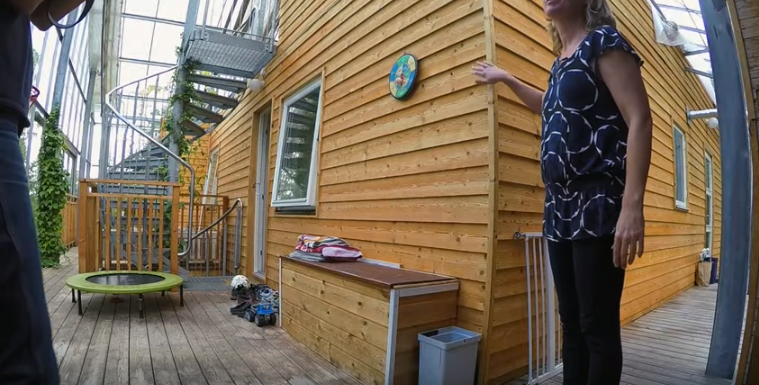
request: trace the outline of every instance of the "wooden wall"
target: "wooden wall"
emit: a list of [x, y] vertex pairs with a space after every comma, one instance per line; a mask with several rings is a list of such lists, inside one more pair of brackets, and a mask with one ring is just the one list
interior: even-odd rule
[[[704, 151], [712, 153], [714, 168], [714, 256], [720, 256], [721, 200], [721, 179], [718, 134], [701, 122], [685, 123], [685, 111], [712, 108], [712, 104], [697, 78], [682, 69], [689, 65], [678, 48], [666, 47], [655, 42], [649, 5], [643, 0], [611, 0], [620, 30], [644, 59], [643, 75], [650, 98], [654, 122], [653, 152], [644, 210], [646, 221], [646, 253], [627, 272], [621, 315], [624, 323], [628, 323], [693, 285], [698, 254], [704, 246], [705, 204]], [[506, 86], [498, 85], [497, 110], [498, 175], [499, 179], [497, 238], [489, 346], [488, 379], [493, 383], [521, 374], [527, 362], [527, 301], [525, 280], [524, 242], [512, 240], [514, 233], [540, 231], [544, 194], [539, 165], [541, 118], [530, 112]], [[515, 1], [493, 0], [494, 38], [495, 42], [494, 61], [531, 85], [545, 90], [549, 70], [555, 58], [546, 32], [541, 0]], [[676, 210], [674, 198], [673, 123], [684, 131], [687, 140], [688, 212]]]
[[283, 314], [282, 325], [284, 329], [300, 342], [354, 376], [364, 384], [384, 385], [389, 312], [389, 290], [384, 290], [357, 280], [349, 280], [339, 276], [307, 267], [284, 260], [282, 272], [282, 310]]
[[76, 221], [78, 210], [78, 196], [68, 194], [66, 202], [62, 211], [63, 226], [61, 236], [62, 243], [67, 249], [76, 246], [77, 242], [77, 226]]
[[[317, 77], [323, 77], [323, 101], [318, 202], [315, 216], [279, 215], [269, 208], [266, 275], [269, 285], [278, 284], [277, 256], [290, 254], [300, 233], [328, 234], [341, 237], [362, 250], [366, 257], [398, 263], [405, 267], [461, 278], [458, 317], [460, 325], [477, 332], [483, 328], [488, 229], [488, 130], [486, 89], [475, 85], [469, 71], [474, 62], [485, 58], [482, 0], [432, 0], [382, 3], [374, 0], [304, 1], [287, 0], [281, 3], [281, 36], [277, 54], [266, 70], [266, 88], [254, 95], [246, 95], [241, 104], [212, 134], [212, 146], [220, 145], [219, 193], [246, 200], [255, 179], [255, 113], [270, 103], [272, 115], [269, 180], [271, 189], [283, 99]], [[416, 94], [406, 102], [397, 102], [389, 95], [387, 77], [393, 64], [406, 50], [419, 58], [422, 68]], [[250, 276], [252, 269], [249, 250], [253, 229], [246, 226], [242, 261]]]
[[[280, 42], [276, 56], [266, 69], [264, 90], [244, 97], [241, 104], [211, 135], [211, 147], [220, 146], [219, 193], [244, 200], [249, 218], [244, 221], [243, 270], [252, 276], [252, 208], [247, 206], [255, 176], [257, 130], [256, 113], [270, 105], [272, 113], [269, 178], [271, 190], [283, 100], [315, 78], [323, 78], [323, 102], [316, 215], [291, 216], [268, 211], [266, 279], [271, 286], [278, 283], [277, 256], [290, 253], [300, 233], [338, 235], [361, 249], [367, 257], [399, 263], [404, 267], [459, 277], [458, 325], [485, 334], [481, 372], [492, 383], [521, 374], [526, 363], [526, 297], [523, 242], [513, 241], [514, 232], [540, 231], [543, 191], [539, 168], [540, 117], [530, 112], [504, 85], [494, 89], [475, 85], [469, 71], [473, 62], [488, 57], [535, 87], [544, 88], [552, 59], [540, 0], [519, 1], [493, 0], [426, 0], [386, 3], [375, 0], [283, 1], [281, 5]], [[650, 9], [644, 0], [613, 0], [613, 5], [622, 31], [645, 59], [644, 76], [651, 99], [655, 124], [653, 161], [646, 198], [647, 254], [629, 270], [624, 298], [623, 317], [627, 323], [693, 284], [697, 254], [704, 244], [704, 149], [714, 154], [714, 254], [719, 255], [721, 198], [718, 135], [699, 121], [688, 126], [684, 120], [686, 110], [712, 107], [697, 78], [682, 70], [687, 64], [680, 51], [654, 42]], [[395, 101], [388, 95], [387, 76], [394, 61], [406, 51], [420, 59], [420, 81], [415, 95], [406, 102]], [[688, 212], [675, 211], [672, 128], [674, 122], [686, 133], [688, 153]]]
[[397, 334], [396, 339], [397, 343], [395, 353], [394, 384], [403, 385], [419, 385], [419, 362], [420, 346], [417, 334], [454, 325], [457, 317], [456, 308], [458, 291], [448, 291], [431, 294], [403, 297], [399, 299]]
[[[217, 185], [217, 194], [229, 197], [230, 207], [237, 198], [241, 199], [245, 208], [247, 209], [250, 195], [249, 183], [255, 183], [255, 154], [251, 155], [251, 140], [257, 135], [252, 135], [254, 126], [252, 122], [253, 113], [250, 105], [244, 102], [228, 115], [221, 125], [211, 133], [208, 155], [214, 150], [218, 148]], [[248, 221], [242, 220], [241, 250], [241, 268], [240, 273], [252, 278], [252, 260], [249, 264], [249, 244], [252, 240], [252, 227], [248, 227]], [[228, 250], [233, 252], [234, 224], [236, 218], [229, 221], [228, 230]], [[244, 99], [249, 102], [250, 98]]]

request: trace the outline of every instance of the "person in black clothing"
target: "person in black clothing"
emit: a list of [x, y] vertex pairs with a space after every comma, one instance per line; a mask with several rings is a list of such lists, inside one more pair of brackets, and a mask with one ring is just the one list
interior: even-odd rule
[[480, 84], [506, 83], [530, 109], [542, 115], [541, 171], [546, 193], [543, 226], [556, 288], [563, 331], [564, 385], [614, 385], [620, 383], [622, 360], [619, 311], [626, 267], [643, 254], [644, 246], [643, 199], [651, 157], [652, 121], [648, 99], [641, 74], [642, 60], [616, 28], [615, 20], [606, 0], [544, 0], [544, 7], [557, 58], [551, 67], [546, 91], [542, 92], [529, 87], [507, 72], [489, 63], [477, 63], [472, 71]]
[[24, 161], [19, 144], [19, 137], [23, 130], [30, 125], [27, 117], [32, 83], [33, 63], [29, 14], [33, 10], [35, 1], [11, 0], [0, 0], [0, 264], [0, 311], [4, 312], [0, 320], [0, 385], [52, 385], [60, 383], [55, 355], [52, 347], [51, 326], [44, 293], [40, 260], [35, 227], [31, 206], [28, 182]]

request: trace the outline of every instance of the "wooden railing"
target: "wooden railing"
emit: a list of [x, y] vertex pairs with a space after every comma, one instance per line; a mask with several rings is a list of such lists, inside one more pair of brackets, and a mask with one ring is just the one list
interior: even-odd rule
[[[226, 220], [216, 224], [210, 229], [193, 240], [193, 250], [188, 259], [184, 261], [182, 267], [188, 270], [190, 275], [226, 275], [232, 265], [229, 261], [229, 254], [227, 246], [227, 228], [228, 224]], [[197, 195], [193, 204], [192, 235], [196, 235], [219, 219], [229, 209], [229, 197], [219, 195]], [[179, 221], [182, 231], [182, 239], [187, 239], [189, 216], [189, 195], [183, 195], [179, 198], [182, 202]]]
[[[79, 230], [79, 273], [107, 270], [151, 270], [166, 271], [166, 266], [172, 274], [179, 274], [178, 254], [179, 248], [179, 221], [180, 185], [176, 183], [160, 182], [127, 182], [116, 180], [80, 180], [80, 190], [78, 203], [80, 223]], [[105, 184], [114, 185], [174, 187], [172, 195], [130, 194], [98, 192], [98, 185]]]
[[78, 197], [73, 195], [68, 195], [66, 203], [62, 212], [63, 220], [63, 230], [61, 236], [62, 242], [67, 249], [75, 246], [77, 242], [76, 225], [77, 205]]

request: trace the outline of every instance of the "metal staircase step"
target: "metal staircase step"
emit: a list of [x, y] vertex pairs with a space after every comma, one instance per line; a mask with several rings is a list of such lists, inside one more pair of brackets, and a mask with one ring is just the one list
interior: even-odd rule
[[221, 109], [228, 109], [235, 108], [239, 104], [238, 100], [231, 98], [202, 91], [196, 90], [195, 92], [202, 101], [211, 105], [217, 107]]
[[119, 164], [119, 168], [123, 167], [123, 168], [140, 170], [148, 168], [154, 168], [166, 165], [168, 161], [168, 157], [154, 157], [150, 156], [152, 157], [142, 158], [128, 159]]
[[246, 82], [238, 80], [217, 77], [197, 74], [188, 74], [186, 77], [187, 81], [211, 87], [236, 93], [242, 93], [247, 87]]
[[145, 171], [114, 171], [107, 174], [107, 179], [114, 179], [130, 181], [156, 181], [160, 179], [160, 177], [157, 173], [151, 172], [146, 173]]
[[197, 28], [189, 37], [186, 49], [188, 59], [196, 60], [200, 63], [198, 69], [203, 71], [246, 78], [254, 78], [272, 58], [276, 49], [268, 39], [263, 40], [234, 36], [214, 31], [206, 30], [204, 34], [201, 28]]
[[200, 126], [196, 123], [190, 120], [184, 120], [182, 123], [183, 128], [185, 129], [184, 131], [186, 135], [199, 136], [205, 135], [205, 130]]
[[221, 123], [225, 117], [217, 113], [193, 104], [189, 103], [185, 105], [186, 110], [192, 114], [200, 121], [206, 123]]

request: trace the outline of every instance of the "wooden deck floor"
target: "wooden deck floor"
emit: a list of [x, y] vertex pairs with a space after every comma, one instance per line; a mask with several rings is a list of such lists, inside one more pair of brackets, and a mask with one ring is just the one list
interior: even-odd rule
[[[716, 302], [717, 286], [713, 285], [707, 288], [694, 287], [655, 310], [623, 328], [622, 333], [624, 357], [624, 365], [622, 379], [622, 385], [731, 385], [731, 380], [709, 378], [704, 375], [709, 349]], [[540, 383], [550, 385], [562, 385], [562, 376], [561, 374]], [[523, 379], [509, 384], [514, 385], [526, 384]]]
[[43, 273], [47, 301], [51, 319], [54, 347], [58, 361], [62, 384], [153, 384], [162, 385], [183, 384], [338, 385], [359, 383], [292, 339], [278, 327], [259, 328], [243, 319], [230, 315], [228, 310], [233, 304], [227, 293], [185, 292], [185, 307], [180, 307], [178, 294], [145, 295], [145, 318], [138, 317], [136, 296], [121, 296], [122, 303], [113, 303], [114, 296], [82, 294], [83, 316], [77, 314], [76, 304], [72, 303], [70, 291], [64, 284], [65, 279], [77, 272], [76, 266], [72, 264], [55, 269], [45, 269]]
[[[123, 302], [115, 303], [112, 296], [82, 294], [84, 315], [80, 317], [64, 282], [67, 277], [76, 274], [76, 264], [69, 264], [60, 268], [43, 270], [45, 289], [52, 325], [53, 341], [63, 384], [211, 384], [318, 385], [359, 384], [355, 380], [295, 341], [278, 327], [260, 328], [228, 313], [228, 308], [233, 304], [225, 293], [185, 291], [186, 307], [179, 307], [177, 294], [145, 296], [145, 318], [139, 318], [137, 312], [137, 297], [121, 296]], [[706, 378], [703, 374], [707, 358], [716, 298], [716, 285], [709, 288], [693, 288], [623, 329], [625, 366], [622, 380], [624, 385], [729, 385], [731, 381]], [[561, 374], [542, 383], [561, 385]], [[520, 379], [508, 385], [526, 384]]]

